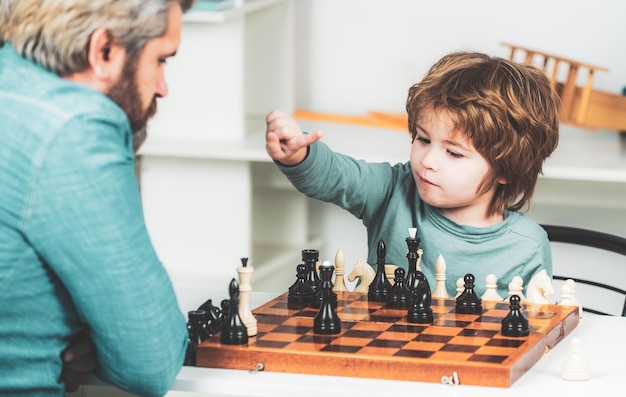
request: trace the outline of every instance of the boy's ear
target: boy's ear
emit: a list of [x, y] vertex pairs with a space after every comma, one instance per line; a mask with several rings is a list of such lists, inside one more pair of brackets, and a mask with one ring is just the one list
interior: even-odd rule
[[88, 56], [89, 66], [93, 73], [93, 77], [103, 83], [107, 86], [111, 83], [116, 82], [121, 74], [126, 56], [126, 51], [119, 45], [115, 44], [108, 30], [103, 28], [99, 28], [92, 33], [89, 43]]
[[498, 177], [500, 178], [497, 178], [496, 182], [499, 184], [503, 185], [508, 184], [508, 180], [503, 177]]

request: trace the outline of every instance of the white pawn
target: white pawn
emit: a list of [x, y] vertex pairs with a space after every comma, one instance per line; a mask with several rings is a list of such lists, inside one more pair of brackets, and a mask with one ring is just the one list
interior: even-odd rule
[[446, 277], [446, 264], [445, 260], [442, 255], [439, 255], [436, 261], [435, 266], [435, 278], [436, 282], [435, 287], [432, 293], [432, 298], [449, 298], [449, 296], [445, 285]]
[[481, 297], [481, 299], [486, 300], [497, 301], [501, 301], [504, 299], [497, 293], [497, 278], [494, 274], [490, 274], [486, 276], [485, 283], [485, 288], [486, 288], [484, 293]]
[[456, 282], [456, 294], [455, 298], [457, 298], [463, 293], [465, 288], [464, 285], [464, 278], [458, 278]]
[[581, 341], [579, 337], [574, 337], [570, 343], [571, 354], [567, 360], [563, 363], [561, 371], [561, 377], [566, 380], [579, 381], [588, 380], [590, 377], [590, 373], [588, 365], [584, 360], [581, 354]]
[[343, 253], [341, 250], [338, 250], [335, 257], [335, 281], [332, 289], [334, 292], [349, 291], [345, 283], [344, 277], [345, 271], [345, 261]]
[[583, 308], [581, 302], [576, 298], [575, 287], [576, 282], [572, 279], [566, 279], [565, 284], [570, 286], [571, 291], [571, 295], [570, 300], [572, 302], [571, 304], [579, 307], [579, 318], [582, 318], [583, 314]]
[[514, 281], [518, 283], [520, 287], [519, 286], [519, 291], [518, 295], [520, 296], [522, 302], [526, 302], [527, 300], [523, 293], [524, 285], [524, 281], [522, 277], [518, 276], [514, 276], [512, 279], [512, 281]]
[[559, 304], [557, 305], [575, 306], [571, 298], [572, 298], [571, 290], [571, 286], [567, 284], [563, 284], [561, 288], [561, 292]]
[[513, 295], [517, 295], [521, 298], [521, 302], [525, 302], [526, 300], [522, 292], [523, 288], [519, 281], [514, 278], [513, 279], [510, 283], [509, 282], [508, 289], [509, 289], [508, 294], [506, 301], [509, 301], [511, 296]]

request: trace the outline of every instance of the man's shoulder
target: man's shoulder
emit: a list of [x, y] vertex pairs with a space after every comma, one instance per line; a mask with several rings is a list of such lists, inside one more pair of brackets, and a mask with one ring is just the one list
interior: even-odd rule
[[5, 45], [0, 50], [0, 94], [0, 102], [3, 97], [16, 112], [23, 111], [32, 116], [46, 118], [63, 122], [76, 117], [92, 115], [109, 119], [114, 122], [124, 123], [126, 117], [124, 113], [115, 103], [102, 93], [90, 87], [65, 80], [37, 65], [31, 61], [22, 57], [9, 45]]

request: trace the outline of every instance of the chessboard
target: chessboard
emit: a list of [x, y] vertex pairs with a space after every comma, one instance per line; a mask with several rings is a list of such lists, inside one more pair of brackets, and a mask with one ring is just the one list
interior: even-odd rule
[[219, 332], [198, 346], [196, 366], [203, 367], [252, 370], [261, 365], [266, 371], [445, 383], [454, 377], [461, 384], [500, 387], [509, 387], [578, 325], [579, 313], [577, 306], [522, 304], [522, 312], [529, 322], [530, 334], [523, 337], [506, 337], [501, 334], [501, 321], [509, 311], [509, 302], [483, 301], [482, 315], [455, 314], [455, 299], [433, 298], [432, 307], [434, 314], [434, 324], [415, 324], [406, 321], [407, 310], [385, 308], [383, 302], [368, 301], [367, 293], [353, 292], [338, 292], [337, 313], [341, 321], [341, 332], [334, 335], [322, 335], [313, 333], [313, 322], [318, 310], [305, 305], [289, 304], [287, 292], [252, 311], [257, 320], [257, 336], [249, 338], [247, 345], [226, 345], [220, 343]]

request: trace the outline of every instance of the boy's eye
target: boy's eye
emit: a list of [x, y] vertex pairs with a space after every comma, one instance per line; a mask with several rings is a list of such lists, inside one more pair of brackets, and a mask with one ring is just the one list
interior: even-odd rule
[[460, 154], [452, 151], [448, 150], [448, 154], [449, 153], [451, 157], [456, 158], [460, 158], [464, 156]]
[[426, 138], [419, 136], [417, 136], [416, 139], [423, 144], [430, 144], [430, 140]]

